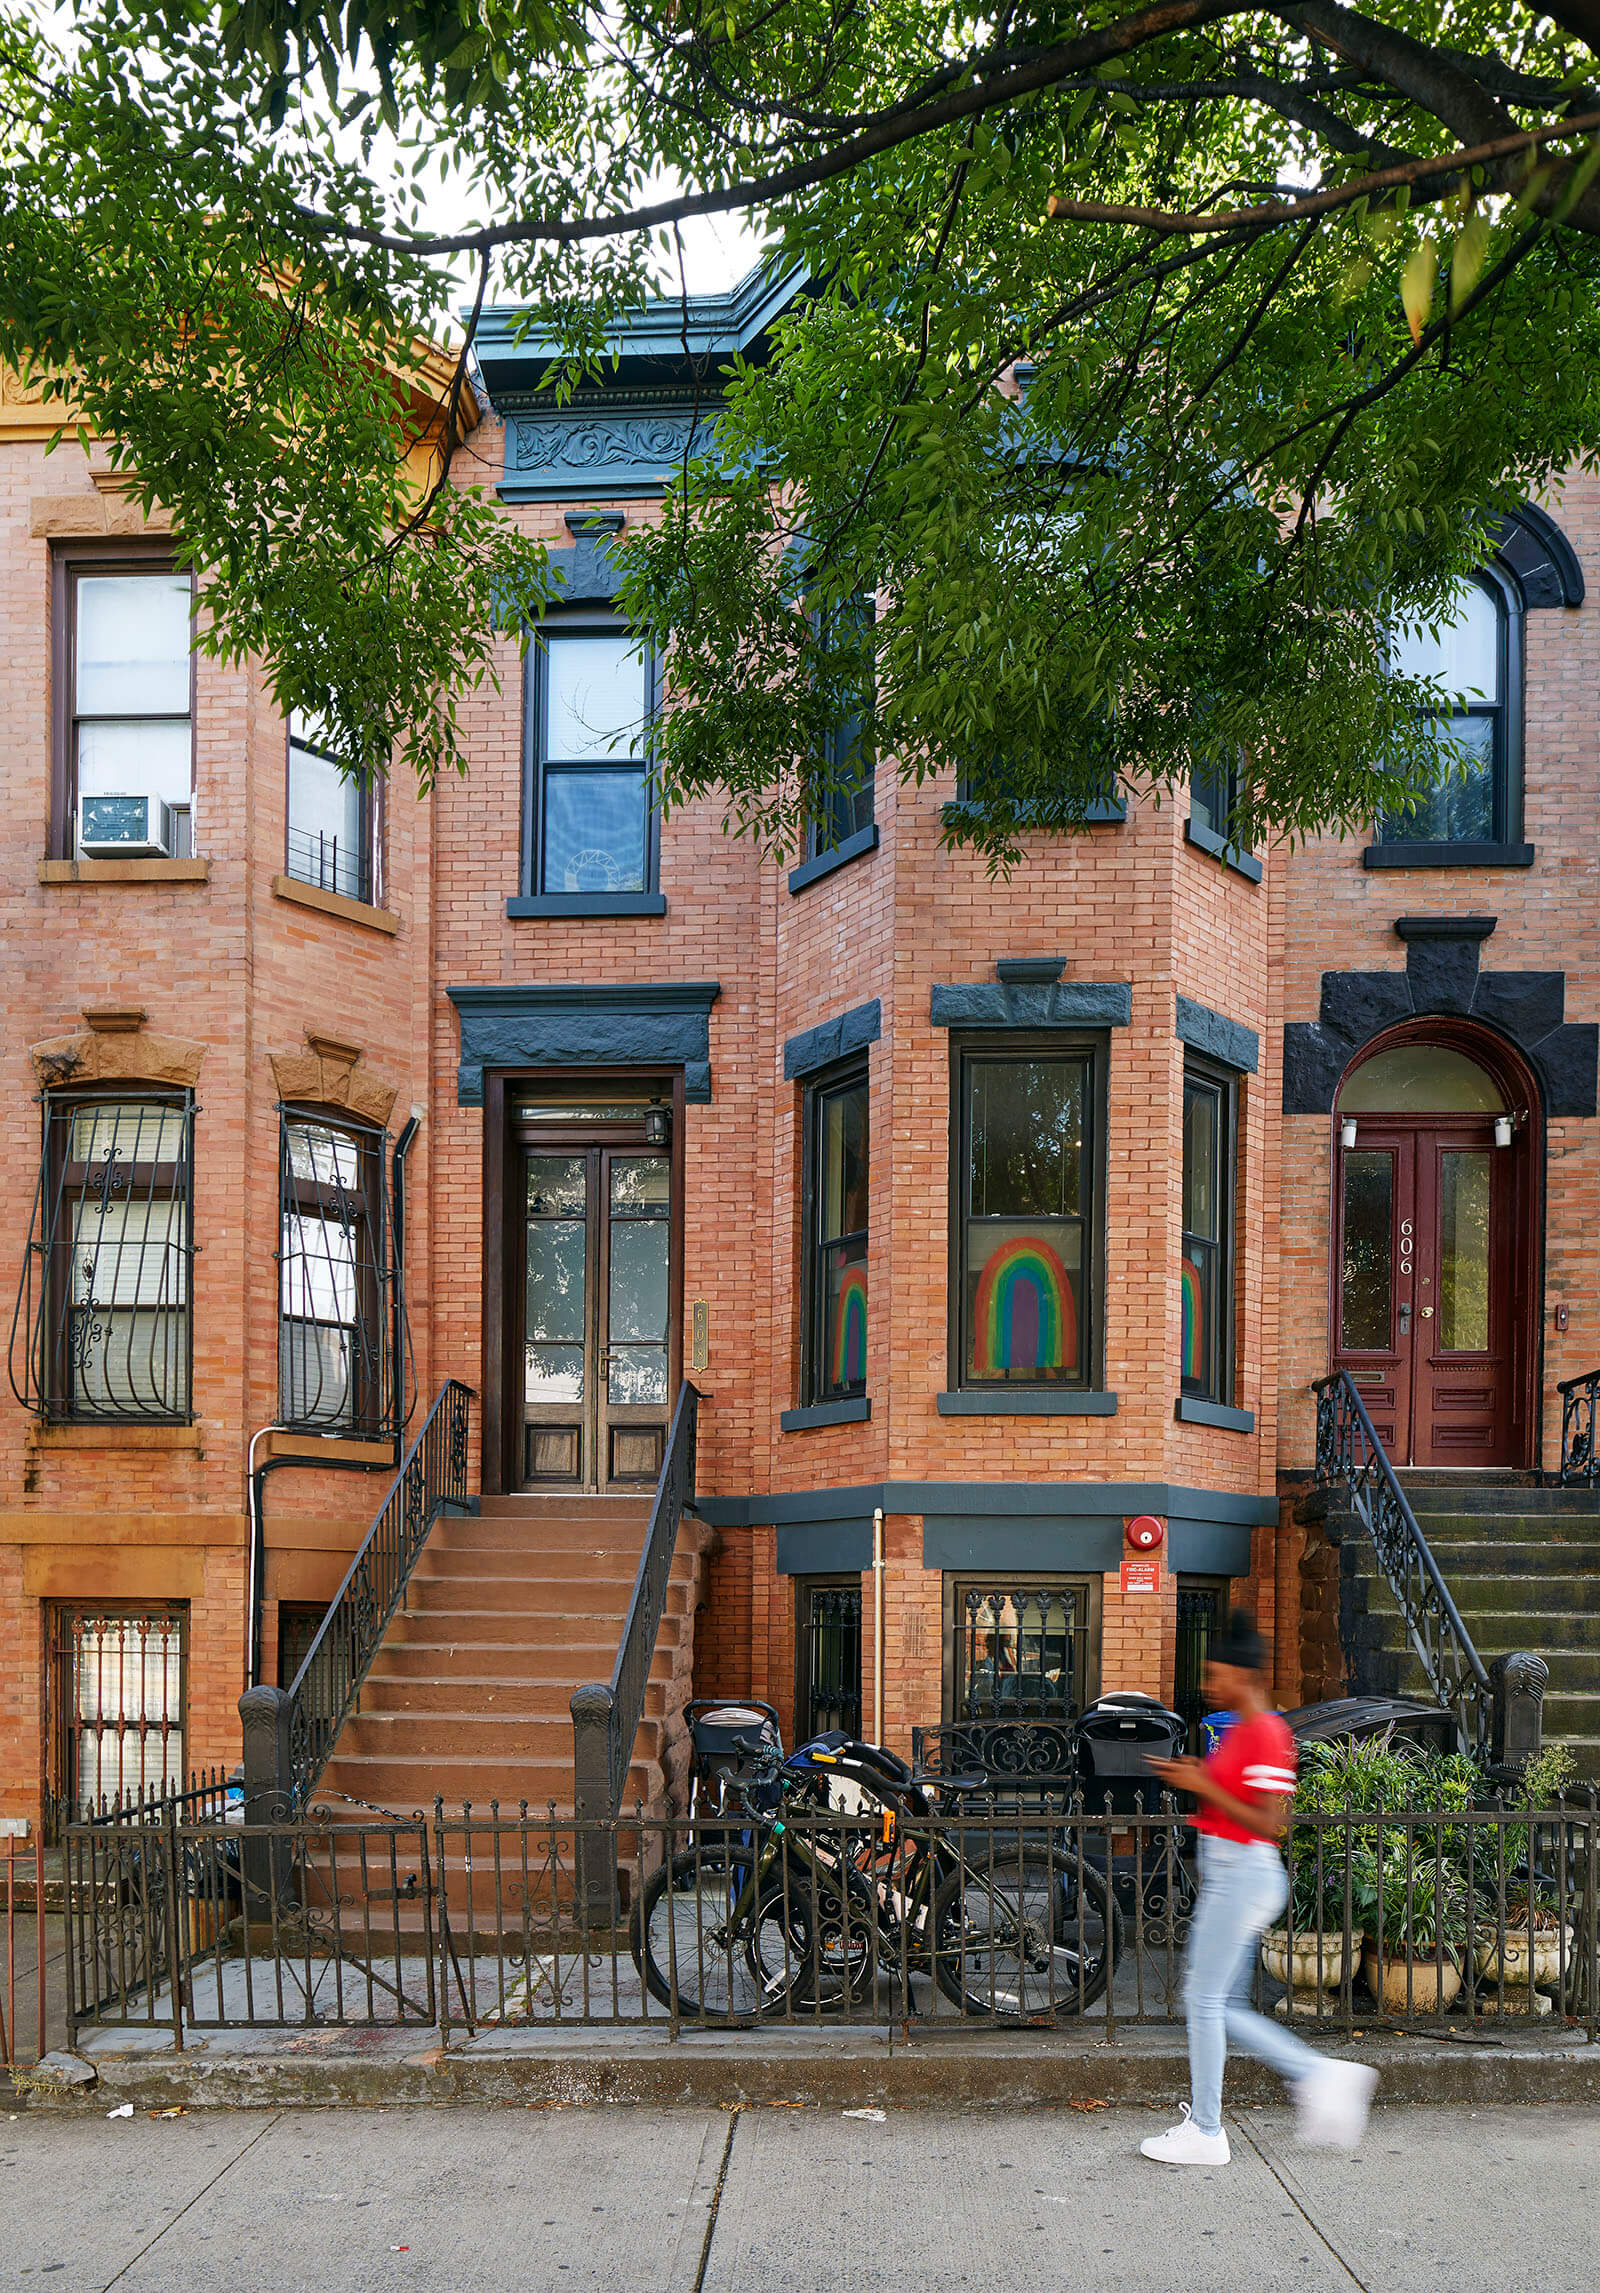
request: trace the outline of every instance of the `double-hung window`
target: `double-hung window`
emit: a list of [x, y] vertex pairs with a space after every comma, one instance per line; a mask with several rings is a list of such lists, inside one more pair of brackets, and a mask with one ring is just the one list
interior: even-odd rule
[[650, 726], [655, 703], [655, 664], [650, 649], [617, 624], [550, 624], [536, 641], [530, 662], [523, 881], [525, 894], [541, 901], [573, 904], [568, 913], [603, 912], [611, 902], [629, 903], [657, 891], [658, 829], [650, 751]]
[[57, 738], [56, 796], [51, 849], [60, 857], [116, 855], [185, 857], [192, 851], [193, 757], [192, 720], [192, 581], [165, 561], [137, 555], [109, 560], [61, 553], [55, 566]]
[[[35, 1231], [17, 1324], [29, 1328], [29, 1400], [48, 1419], [101, 1422], [186, 1421], [190, 1414], [192, 1351], [190, 1310], [193, 1099], [182, 1092], [162, 1095], [51, 1096], [46, 1105], [44, 1158]], [[13, 1345], [13, 1380], [21, 1366]]]
[[969, 1390], [1092, 1386], [1099, 1357], [1103, 1181], [1101, 1146], [1102, 1056], [1091, 1046], [1022, 1048], [966, 1048], [959, 1053], [952, 1343], [954, 1383]]
[[876, 616], [876, 599], [864, 592], [833, 611], [829, 628], [846, 647], [859, 647], [863, 657], [857, 674], [849, 680], [824, 738], [818, 787], [808, 828], [807, 859], [816, 859], [835, 853], [844, 854], [873, 829], [875, 822], [874, 688], [870, 668], [870, 635]]
[[806, 1219], [804, 1397], [809, 1404], [854, 1398], [865, 1394], [868, 1315], [868, 1081], [864, 1066], [815, 1082], [806, 1091]]
[[393, 1430], [389, 1417], [392, 1377], [382, 1132], [346, 1117], [325, 1116], [313, 1109], [285, 1107], [280, 1117], [279, 1410], [282, 1424], [301, 1430], [378, 1438]]
[[1233, 1247], [1232, 1218], [1236, 1138], [1237, 1086], [1229, 1077], [1192, 1062], [1185, 1066], [1183, 1112], [1181, 1284], [1181, 1391], [1187, 1396], [1225, 1406], [1232, 1404]]
[[1451, 846], [1507, 846], [1521, 834], [1520, 614], [1513, 611], [1508, 587], [1488, 574], [1457, 586], [1449, 616], [1435, 635], [1424, 629], [1395, 635], [1390, 662], [1396, 675], [1432, 680], [1460, 698], [1459, 710], [1433, 727], [1453, 752], [1447, 772], [1418, 801], [1414, 812], [1393, 812], [1379, 824], [1379, 845], [1405, 844], [1438, 847], [1442, 858]]
[[290, 719], [288, 754], [286, 874], [296, 881], [369, 905], [377, 901], [377, 798], [368, 775], [344, 772], [319, 720], [297, 712]]

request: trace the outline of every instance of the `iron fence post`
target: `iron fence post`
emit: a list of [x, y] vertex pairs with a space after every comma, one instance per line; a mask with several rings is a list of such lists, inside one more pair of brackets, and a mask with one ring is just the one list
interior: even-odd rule
[[570, 1703], [574, 1734], [574, 1855], [576, 1911], [582, 1926], [612, 1924], [615, 1913], [615, 1858], [607, 1854], [607, 1828], [613, 1819], [612, 1788], [612, 1739], [616, 1726], [615, 1698], [609, 1685], [591, 1682], [576, 1689]]
[[242, 1843], [244, 1910], [247, 1949], [253, 1908], [267, 1914], [269, 1906], [287, 1898], [290, 1852], [285, 1842], [265, 1827], [288, 1824], [294, 1814], [289, 1747], [290, 1696], [278, 1687], [260, 1684], [245, 1691], [238, 1704], [243, 1733], [243, 1777], [245, 1837]]

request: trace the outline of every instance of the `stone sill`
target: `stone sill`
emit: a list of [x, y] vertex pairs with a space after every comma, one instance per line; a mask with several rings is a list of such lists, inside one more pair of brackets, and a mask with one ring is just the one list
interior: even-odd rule
[[83, 1424], [37, 1424], [33, 1436], [33, 1446], [45, 1449], [177, 1451], [202, 1452], [202, 1426], [195, 1422], [187, 1424], [143, 1424], [133, 1423]]
[[1115, 1393], [1078, 1390], [1019, 1389], [1015, 1388], [986, 1392], [978, 1389], [939, 1393], [935, 1399], [940, 1416], [1111, 1416], [1118, 1412], [1118, 1397]]
[[209, 879], [210, 863], [208, 858], [145, 857], [124, 859], [87, 859], [45, 860], [38, 864], [37, 878], [41, 885], [154, 884], [204, 883]]
[[258, 1464], [266, 1458], [300, 1460], [310, 1466], [333, 1460], [390, 1467], [398, 1472], [393, 1442], [373, 1441], [335, 1436], [323, 1436], [273, 1429], [258, 1445], [256, 1453]]
[[399, 918], [393, 912], [298, 880], [283, 874], [275, 874], [271, 880], [272, 892], [276, 898], [391, 936], [399, 931]]
[[1216, 1403], [1194, 1396], [1181, 1396], [1176, 1403], [1175, 1415], [1178, 1422], [1249, 1434], [1255, 1431], [1255, 1412]]
[[542, 894], [511, 896], [504, 902], [509, 920], [567, 920], [657, 918], [667, 914], [667, 899], [661, 892], [636, 892], [632, 893]]
[[1365, 870], [1492, 868], [1530, 869], [1536, 857], [1534, 845], [1528, 844], [1413, 842], [1399, 840], [1367, 846], [1361, 854]]
[[780, 1413], [780, 1429], [786, 1433], [867, 1421], [871, 1414], [871, 1401], [869, 1396], [857, 1396], [785, 1410]]
[[1263, 875], [1263, 864], [1254, 854], [1242, 851], [1224, 838], [1218, 836], [1207, 826], [1192, 819], [1185, 823], [1185, 840], [1194, 848], [1221, 861], [1231, 871], [1254, 883], [1260, 883]]

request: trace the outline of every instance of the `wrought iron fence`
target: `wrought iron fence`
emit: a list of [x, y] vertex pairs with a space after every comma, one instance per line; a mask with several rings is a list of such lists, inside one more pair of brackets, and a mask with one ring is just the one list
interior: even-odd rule
[[0, 1857], [0, 1887], [3, 1891], [4, 1994], [0, 2009], [0, 2068], [22, 2072], [39, 2060], [49, 2047], [47, 1986], [48, 1946], [46, 1917], [47, 1875], [42, 1843], [37, 1832], [27, 1841], [7, 1834]]
[[[171, 1800], [68, 1831], [66, 1869], [70, 2036], [104, 2026], [194, 2029], [436, 2025], [444, 2036], [597, 2026], [678, 2031], [926, 2024], [953, 2031], [1082, 2029], [1107, 2042], [1129, 2025], [1176, 2022], [1182, 2016], [1182, 1953], [1195, 1894], [1193, 1833], [1174, 1803], [1122, 1814], [1074, 1802], [975, 1821], [952, 1791], [944, 1813], [786, 1807], [782, 1822], [624, 1818], [599, 1824], [497, 1806], [405, 1818], [329, 1808], [284, 1824], [254, 1824]], [[1445, 2033], [1554, 2019], [1600, 2038], [1596, 1919], [1600, 1814], [1593, 1791], [1533, 1812], [1497, 1805], [1297, 1814], [1291, 1844], [1292, 1896], [1280, 1929], [1263, 1938], [1256, 1996], [1292, 2020], [1339, 2031], [1424, 2027]], [[606, 1918], [597, 1926], [585, 1916], [586, 1875], [601, 1867], [617, 1875]]]
[[1600, 1454], [1596, 1454], [1597, 1402], [1600, 1398], [1600, 1368], [1557, 1385], [1563, 1406], [1559, 1478], [1562, 1485], [1595, 1486], [1600, 1480]]
[[[266, 1774], [247, 1772], [252, 1814], [263, 1812], [263, 1798], [282, 1792], [294, 1811], [305, 1808], [357, 1697], [387, 1627], [399, 1607], [430, 1528], [445, 1509], [467, 1505], [470, 1389], [451, 1379], [441, 1387], [287, 1692], [262, 1687], [248, 1691], [240, 1712], [255, 1699], [272, 1705], [272, 1731], [278, 1739]], [[249, 1772], [261, 1722], [253, 1711], [246, 1714], [246, 1763]]]
[[[1321, 1486], [1344, 1486], [1355, 1512], [1369, 1536], [1415, 1652], [1437, 1701], [1455, 1714], [1464, 1742], [1484, 1749], [1490, 1741], [1492, 1700], [1489, 1677], [1376, 1432], [1362, 1397], [1347, 1372], [1338, 1372], [1313, 1384], [1317, 1399], [1316, 1479]], [[1343, 1652], [1353, 1675], [1357, 1651], [1348, 1643]]]

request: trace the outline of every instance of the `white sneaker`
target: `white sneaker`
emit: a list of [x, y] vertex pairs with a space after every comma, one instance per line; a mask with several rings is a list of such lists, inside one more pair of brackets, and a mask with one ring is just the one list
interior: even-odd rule
[[1367, 2065], [1330, 2058], [1296, 2087], [1297, 2137], [1303, 2144], [1355, 2150], [1364, 2134], [1379, 2073]]
[[1231, 2152], [1226, 2132], [1220, 2129], [1214, 2134], [1205, 2133], [1192, 2122], [1189, 2105], [1183, 2104], [1181, 2120], [1164, 2134], [1144, 2139], [1139, 2146], [1143, 2155], [1154, 2160], [1178, 2165], [1223, 2166], [1230, 2162]]

